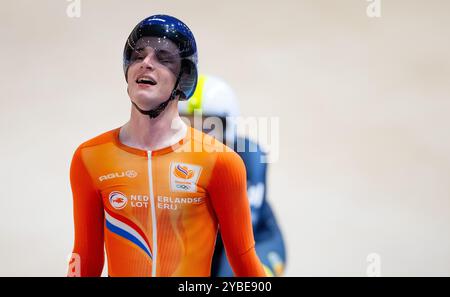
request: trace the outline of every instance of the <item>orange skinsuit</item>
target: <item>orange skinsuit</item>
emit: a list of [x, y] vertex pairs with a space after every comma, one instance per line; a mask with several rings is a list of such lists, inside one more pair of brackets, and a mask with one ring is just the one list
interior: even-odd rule
[[210, 276], [210, 268], [219, 224], [229, 261], [236, 276], [266, 276], [263, 267], [255, 252], [250, 210], [246, 192], [246, 174], [243, 162], [238, 155], [226, 146], [207, 135], [190, 127], [186, 137], [174, 146], [154, 151], [147, 151], [127, 146], [119, 141], [119, 127], [98, 136], [80, 145], [74, 153], [70, 170], [70, 178], [73, 195], [75, 238], [73, 257], [78, 263], [69, 265], [68, 276], [100, 276], [104, 265], [104, 242], [106, 247], [109, 276]]

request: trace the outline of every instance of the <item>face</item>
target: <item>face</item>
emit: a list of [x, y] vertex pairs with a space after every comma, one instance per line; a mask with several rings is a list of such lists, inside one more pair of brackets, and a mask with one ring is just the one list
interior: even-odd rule
[[167, 39], [156, 37], [146, 37], [139, 39], [133, 52], [127, 74], [128, 84], [128, 92], [130, 97], [140, 108], [147, 109], [151, 109], [156, 107], [169, 98], [174, 87], [181, 68], [181, 61], [178, 47], [171, 41]]

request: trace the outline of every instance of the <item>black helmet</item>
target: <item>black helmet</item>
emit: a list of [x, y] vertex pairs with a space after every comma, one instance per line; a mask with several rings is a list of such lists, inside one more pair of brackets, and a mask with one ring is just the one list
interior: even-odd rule
[[139, 39], [146, 37], [157, 37], [166, 38], [170, 40], [178, 47], [181, 60], [181, 70], [173, 94], [179, 94], [179, 100], [188, 100], [193, 94], [197, 84], [198, 71], [197, 70], [197, 49], [194, 36], [189, 28], [181, 21], [174, 17], [166, 15], [154, 15], [146, 18], [137, 24], [130, 34], [125, 45], [123, 55], [123, 67], [126, 80], [128, 68], [131, 62], [131, 56]]

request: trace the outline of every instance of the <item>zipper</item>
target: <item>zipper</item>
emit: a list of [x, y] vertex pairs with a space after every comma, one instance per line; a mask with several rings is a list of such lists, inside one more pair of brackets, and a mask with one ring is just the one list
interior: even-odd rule
[[153, 233], [152, 239], [153, 243], [152, 252], [153, 259], [152, 257], [152, 277], [156, 277], [157, 257], [157, 221], [156, 216], [154, 196], [153, 189], [152, 166], [152, 151], [147, 151], [148, 161], [148, 174], [149, 190], [150, 202], [151, 206], [152, 228], [152, 235]]

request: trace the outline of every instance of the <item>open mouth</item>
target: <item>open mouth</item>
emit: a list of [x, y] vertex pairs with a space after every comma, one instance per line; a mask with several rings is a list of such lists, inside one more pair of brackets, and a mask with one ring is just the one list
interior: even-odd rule
[[146, 76], [141, 76], [143, 77], [140, 77], [136, 79], [136, 83], [141, 84], [151, 85], [153, 86], [157, 84], [155, 80], [150, 77]]

